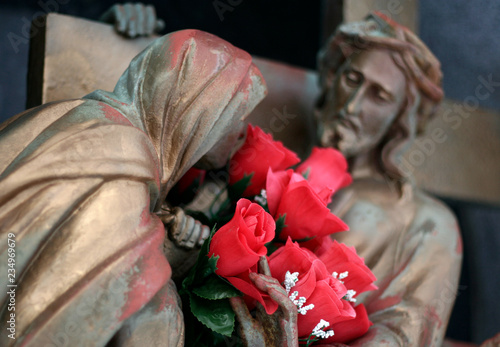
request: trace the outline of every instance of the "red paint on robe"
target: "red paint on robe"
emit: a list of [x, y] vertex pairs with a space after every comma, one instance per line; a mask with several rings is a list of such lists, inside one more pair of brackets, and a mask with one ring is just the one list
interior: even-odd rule
[[427, 311], [427, 316], [429, 320], [433, 323], [438, 325], [438, 327], [439, 329], [442, 325], [442, 321], [440, 317], [437, 313], [435, 307], [429, 307]]
[[140, 227], [144, 227], [150, 223], [151, 221], [151, 214], [149, 211], [149, 206], [147, 206], [142, 212], [140, 218], [139, 228]]
[[143, 240], [140, 244], [136, 245], [135, 252], [139, 253], [140, 257], [136, 263], [132, 265], [133, 269], [136, 265], [138, 268], [130, 280], [127, 296], [127, 301], [122, 310], [120, 320], [123, 321], [139, 310], [153, 298], [156, 294], [167, 282], [171, 276], [171, 268], [163, 252], [163, 245], [165, 234], [163, 223], [157, 218], [151, 218], [150, 222], [155, 230], [151, 235], [148, 240]]
[[132, 124], [125, 116], [115, 109], [109, 105], [106, 104], [102, 102], [100, 102], [101, 109], [103, 112], [105, 117], [115, 123], [119, 124], [128, 125], [132, 126]]

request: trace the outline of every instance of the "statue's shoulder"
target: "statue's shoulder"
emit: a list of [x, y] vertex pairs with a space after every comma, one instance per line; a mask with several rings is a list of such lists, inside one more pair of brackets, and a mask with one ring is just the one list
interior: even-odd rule
[[352, 226], [359, 224], [359, 220], [369, 219], [373, 224], [376, 220], [377, 229], [387, 229], [393, 236], [397, 234], [404, 239], [413, 238], [420, 238], [427, 233], [431, 234], [446, 243], [458, 243], [460, 236], [457, 220], [453, 213], [444, 203], [415, 187], [411, 187], [402, 193], [388, 183], [371, 180], [355, 180], [353, 184], [339, 192], [335, 196], [331, 206], [332, 212], [346, 219], [348, 224]]
[[439, 244], [444, 249], [458, 253], [462, 253], [462, 242], [458, 222], [456, 217], [450, 209], [441, 201], [418, 189], [415, 189], [414, 196], [415, 206], [416, 206], [414, 219], [410, 232], [431, 238], [433, 243]]
[[415, 188], [414, 191], [414, 200], [417, 207], [416, 214], [415, 218], [426, 219], [431, 219], [437, 224], [444, 228], [445, 227], [449, 227], [458, 228], [457, 220], [453, 212], [443, 202], [427, 193], [419, 189]]

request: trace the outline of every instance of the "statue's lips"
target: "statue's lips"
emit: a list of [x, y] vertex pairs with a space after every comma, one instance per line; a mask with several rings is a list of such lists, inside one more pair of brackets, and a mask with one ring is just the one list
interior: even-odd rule
[[[323, 123], [320, 129], [320, 139], [322, 146], [338, 148], [340, 142], [347, 140], [353, 140], [357, 138], [362, 128], [358, 116], [347, 116], [341, 111], [330, 118], [330, 121]], [[319, 110], [315, 110], [315, 113], [318, 119], [324, 119], [324, 113]]]
[[333, 147], [339, 149], [341, 144], [346, 140], [355, 138], [356, 134], [354, 130], [348, 125], [336, 122], [330, 126], [329, 131], [327, 131], [327, 135], [322, 140], [322, 146]]
[[360, 124], [352, 117], [338, 117], [338, 118], [334, 123], [334, 127], [336, 135], [337, 133], [340, 137], [344, 137], [342, 135], [350, 132], [356, 134], [358, 134], [360, 128]]

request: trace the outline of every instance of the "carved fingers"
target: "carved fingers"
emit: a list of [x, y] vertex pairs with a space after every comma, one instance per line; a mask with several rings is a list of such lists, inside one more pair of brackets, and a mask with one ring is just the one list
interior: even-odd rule
[[159, 31], [163, 30], [165, 26], [164, 20], [157, 19], [155, 10], [153, 6], [140, 3], [127, 3], [125, 4], [118, 4], [113, 6], [101, 16], [100, 20], [114, 25], [117, 32], [125, 36], [132, 38], [139, 36], [150, 36]]
[[250, 273], [250, 278], [259, 289], [268, 293], [273, 300], [279, 304], [283, 312], [283, 318], [292, 324], [296, 324], [297, 320], [297, 308], [289, 298], [289, 297], [282, 285], [278, 281], [278, 280], [272, 277], [266, 257], [262, 256], [259, 261], [259, 270], [261, 274]]
[[176, 246], [187, 249], [201, 248], [204, 241], [210, 236], [210, 229], [192, 217], [185, 214], [182, 208], [176, 207], [171, 210], [174, 217], [168, 226], [168, 236], [173, 241]]
[[201, 247], [210, 234], [210, 230], [207, 226], [202, 224], [197, 220], [190, 216], [185, 214], [184, 210], [178, 207], [170, 207], [166, 202], [156, 214], [164, 224], [169, 238], [177, 247], [189, 250], [202, 248]]
[[251, 273], [250, 278], [259, 289], [268, 293], [271, 298], [280, 306], [279, 310], [273, 315], [268, 315], [260, 304], [257, 304], [258, 315], [257, 316], [264, 326], [269, 328], [274, 327], [274, 334], [278, 334], [277, 338], [280, 346], [298, 346], [297, 313], [297, 308], [289, 298], [285, 290], [276, 279], [262, 274]]
[[288, 295], [277, 279], [270, 277], [270, 272], [266, 257], [261, 257], [259, 264], [259, 270], [262, 274], [251, 273], [250, 278], [257, 288], [267, 293], [281, 307], [272, 315], [268, 315], [259, 303], [257, 305], [257, 317], [264, 329], [267, 345], [272, 346], [298, 346], [297, 313], [297, 308], [289, 298]]
[[247, 346], [266, 346], [266, 341], [263, 329], [261, 324], [256, 320], [252, 317], [245, 303], [241, 297], [233, 297], [229, 299], [229, 300], [237, 319], [240, 324], [239, 333], [246, 347]]

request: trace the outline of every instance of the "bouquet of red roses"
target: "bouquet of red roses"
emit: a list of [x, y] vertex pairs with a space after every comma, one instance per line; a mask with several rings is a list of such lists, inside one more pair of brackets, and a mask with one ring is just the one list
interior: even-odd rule
[[365, 333], [371, 324], [363, 304], [355, 305], [357, 295], [376, 288], [373, 283], [375, 278], [354, 249], [332, 240], [330, 234], [349, 229], [346, 225], [326, 207], [335, 191], [351, 183], [346, 161], [340, 152], [330, 148], [326, 149], [314, 148], [309, 158], [294, 169], [289, 169], [300, 161], [297, 155], [257, 127], [249, 126], [246, 142], [230, 161], [226, 201], [220, 205], [219, 211], [206, 217], [212, 224], [222, 221], [223, 225], [205, 241], [197, 262], [184, 282], [182, 291], [188, 298], [191, 311], [200, 322], [218, 334], [230, 336], [234, 333], [235, 316], [227, 298], [242, 296], [250, 310], [261, 304], [269, 316], [278, 309], [278, 304], [265, 292], [259, 289], [251, 279], [253, 273], [259, 273], [258, 264], [261, 257], [266, 256], [271, 276], [281, 284], [298, 311], [297, 329], [300, 343], [308, 346], [314, 343], [347, 342]]

